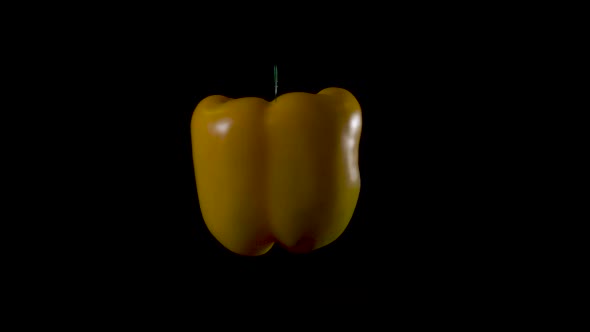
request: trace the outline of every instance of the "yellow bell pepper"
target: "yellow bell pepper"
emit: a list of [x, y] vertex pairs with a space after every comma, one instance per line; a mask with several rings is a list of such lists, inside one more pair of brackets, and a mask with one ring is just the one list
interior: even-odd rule
[[192, 115], [191, 130], [193, 157], [198, 197], [203, 218], [212, 235], [225, 247], [235, 253], [254, 256], [266, 253], [277, 242], [292, 252], [308, 252], [331, 243], [343, 233], [353, 214], [360, 192], [360, 177], [358, 165], [358, 152], [362, 118], [359, 103], [349, 91], [338, 88], [327, 88], [316, 94], [299, 92], [287, 93], [270, 102], [254, 97], [232, 99], [219, 95], [209, 96], [198, 104]]

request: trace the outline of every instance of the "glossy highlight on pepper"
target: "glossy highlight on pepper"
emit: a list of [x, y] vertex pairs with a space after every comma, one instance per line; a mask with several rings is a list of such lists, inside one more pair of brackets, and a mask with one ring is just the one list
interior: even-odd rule
[[358, 153], [362, 122], [361, 108], [355, 97], [349, 91], [339, 88], [327, 88], [316, 94], [299, 92], [287, 93], [270, 102], [254, 97], [232, 99], [219, 95], [209, 96], [200, 102], [193, 113], [191, 124], [192, 149], [198, 197], [203, 218], [212, 235], [226, 248], [238, 254], [254, 256], [266, 253], [276, 242], [292, 252], [309, 252], [333, 242], [344, 232], [354, 212], [360, 191], [360, 176], [358, 164]]

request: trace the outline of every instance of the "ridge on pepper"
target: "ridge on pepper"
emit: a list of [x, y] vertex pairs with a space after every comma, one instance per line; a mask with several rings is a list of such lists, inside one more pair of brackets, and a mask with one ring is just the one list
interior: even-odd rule
[[317, 93], [293, 92], [281, 95], [271, 102], [255, 97], [249, 97], [234, 99], [219, 95], [210, 96], [202, 100], [196, 107], [191, 120], [191, 134], [194, 168], [199, 202], [203, 218], [210, 232], [224, 247], [237, 254], [254, 256], [266, 253], [276, 243], [295, 253], [309, 252], [332, 243], [344, 232], [354, 212], [360, 191], [360, 176], [358, 164], [358, 153], [362, 122], [361, 108], [357, 100], [349, 91], [339, 88], [327, 88]]

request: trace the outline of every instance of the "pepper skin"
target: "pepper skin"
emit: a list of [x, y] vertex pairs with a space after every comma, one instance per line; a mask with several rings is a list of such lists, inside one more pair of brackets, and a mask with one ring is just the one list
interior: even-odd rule
[[219, 95], [209, 96], [199, 103], [193, 113], [191, 121], [192, 150], [198, 197], [203, 218], [212, 235], [225, 247], [234, 253], [251, 256], [261, 255], [269, 251], [275, 242], [295, 253], [309, 252], [333, 242], [343, 233], [353, 214], [360, 192], [360, 175], [358, 165], [358, 152], [362, 121], [359, 103], [351, 93], [341, 88], [327, 88], [316, 94], [297, 92], [285, 94], [270, 102], [254, 97], [232, 99]]

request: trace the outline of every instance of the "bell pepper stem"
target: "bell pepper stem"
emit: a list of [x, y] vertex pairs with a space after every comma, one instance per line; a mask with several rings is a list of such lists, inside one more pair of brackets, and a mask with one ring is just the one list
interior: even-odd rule
[[278, 82], [278, 72], [277, 65], [274, 65], [274, 84], [275, 100], [277, 96]]

